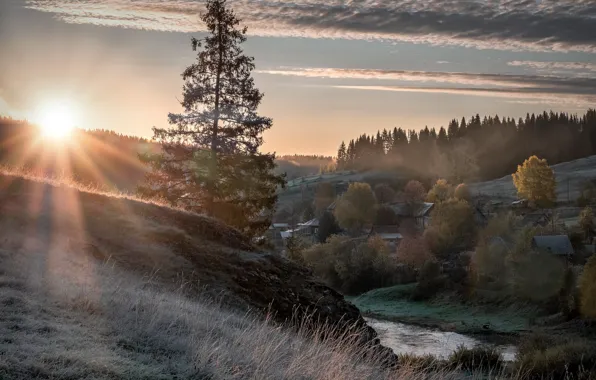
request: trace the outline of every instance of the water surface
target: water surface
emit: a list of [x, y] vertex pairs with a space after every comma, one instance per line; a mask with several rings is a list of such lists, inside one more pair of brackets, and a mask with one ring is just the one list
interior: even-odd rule
[[[446, 358], [460, 346], [471, 348], [480, 345], [486, 345], [488, 344], [472, 337], [453, 332], [445, 332], [417, 326], [388, 321], [384, 321], [371, 318], [366, 318], [368, 324], [377, 331], [382, 344], [392, 349], [397, 354], [408, 353], [419, 356], [429, 354], [442, 359]], [[493, 345], [502, 353], [504, 361], [512, 361], [515, 359], [516, 347], [512, 345]]]

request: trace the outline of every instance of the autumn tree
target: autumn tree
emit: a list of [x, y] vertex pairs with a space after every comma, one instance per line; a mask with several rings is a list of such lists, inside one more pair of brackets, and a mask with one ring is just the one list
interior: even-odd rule
[[513, 181], [518, 193], [518, 197], [522, 199], [526, 199], [539, 207], [552, 207], [556, 201], [556, 182], [554, 172], [545, 159], [541, 159], [534, 155], [528, 158], [523, 164], [518, 166], [517, 172], [513, 174]]
[[444, 179], [439, 179], [431, 189], [428, 193], [427, 198], [428, 201], [434, 203], [443, 202], [450, 198], [453, 192], [452, 186]]
[[414, 180], [410, 180], [404, 188], [404, 197], [406, 202], [414, 204], [424, 202], [427, 194], [423, 184], [421, 182]]
[[372, 223], [375, 217], [377, 204], [374, 194], [369, 184], [365, 183], [351, 183], [346, 193], [345, 193], [338, 199], [335, 211], [335, 216], [340, 226], [351, 233], [352, 235], [356, 235], [361, 232], [364, 226]]
[[262, 133], [272, 127], [272, 119], [257, 115], [257, 109], [264, 95], [255, 87], [251, 73], [254, 68], [254, 59], [243, 54], [241, 44], [246, 41], [246, 28], [239, 28], [240, 21], [224, 0], [208, 0], [201, 18], [207, 29], [207, 36], [200, 40], [192, 37], [191, 43], [193, 50], [198, 52], [195, 62], [184, 70], [182, 77], [185, 82], [181, 103], [185, 113], [168, 115], [171, 128], [154, 128], [154, 139], [161, 144], [162, 152], [156, 155], [146, 155], [141, 158], [150, 164], [153, 170], [148, 176], [146, 185], [140, 188], [141, 195], [158, 196], [175, 205], [217, 217], [251, 235], [262, 232], [270, 223], [270, 218], [276, 202], [276, 189], [284, 184], [284, 177], [273, 174], [275, 155], [258, 152], [263, 142]]
[[454, 195], [455, 198], [460, 200], [464, 200], [468, 202], [470, 202], [472, 197], [471, 192], [469, 188], [466, 184], [462, 183], [455, 188]]
[[379, 204], [385, 204], [394, 201], [395, 197], [395, 191], [388, 185], [383, 183], [381, 184], [376, 185], [374, 190], [376, 198]]
[[407, 265], [415, 269], [421, 269], [423, 265], [427, 262], [435, 259], [430, 250], [425, 240], [419, 236], [406, 236], [399, 244], [397, 252], [397, 258], [399, 262]]
[[470, 245], [475, 234], [475, 227], [474, 213], [472, 208], [468, 202], [452, 198], [447, 201], [436, 204], [431, 213], [431, 218], [429, 227], [425, 232], [425, 238], [432, 251], [436, 254], [442, 254], [449, 253], [453, 250], [463, 248]]

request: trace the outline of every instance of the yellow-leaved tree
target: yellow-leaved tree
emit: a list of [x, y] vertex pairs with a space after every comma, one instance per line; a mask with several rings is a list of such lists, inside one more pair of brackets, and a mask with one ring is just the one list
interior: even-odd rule
[[518, 197], [529, 201], [538, 207], [552, 207], [556, 201], [556, 183], [554, 171], [548, 164], [546, 159], [541, 159], [534, 155], [528, 158], [523, 164], [518, 166], [517, 172], [513, 174], [513, 181], [518, 193]]

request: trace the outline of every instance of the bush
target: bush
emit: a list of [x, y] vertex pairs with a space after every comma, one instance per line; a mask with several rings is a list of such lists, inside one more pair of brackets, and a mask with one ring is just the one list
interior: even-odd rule
[[583, 270], [580, 280], [580, 295], [581, 313], [585, 318], [596, 319], [596, 255], [593, 255], [588, 261]]
[[514, 364], [514, 369], [516, 373], [523, 374], [525, 378], [534, 379], [593, 379], [596, 375], [596, 347], [588, 342], [576, 339], [572, 340], [571, 339], [558, 341], [554, 338], [542, 335], [534, 335], [522, 340], [519, 347], [517, 358]]
[[441, 271], [440, 264], [435, 261], [427, 261], [422, 267], [419, 273], [417, 286], [412, 295], [412, 300], [426, 300], [431, 298], [436, 295], [441, 288], [445, 280], [441, 276]]
[[460, 346], [450, 355], [448, 360], [449, 366], [454, 369], [458, 369], [470, 371], [480, 370], [487, 371], [493, 371], [497, 372], [501, 370], [503, 366], [503, 359], [499, 351], [495, 347], [479, 346], [471, 348], [467, 348], [464, 346]]
[[330, 286], [346, 294], [355, 295], [376, 288], [393, 285], [396, 281], [397, 263], [395, 259], [390, 256], [384, 241], [377, 237], [364, 241], [343, 236], [331, 236], [325, 244], [318, 244], [304, 251], [303, 255], [306, 265], [310, 267], [316, 275]]

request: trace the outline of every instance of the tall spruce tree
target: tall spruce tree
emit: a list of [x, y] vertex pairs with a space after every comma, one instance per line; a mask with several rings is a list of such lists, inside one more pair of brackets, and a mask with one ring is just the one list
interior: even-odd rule
[[247, 29], [239, 27], [240, 21], [226, 4], [226, 0], [207, 0], [206, 12], [200, 16], [209, 34], [203, 39], [192, 38], [192, 49], [198, 51], [196, 62], [184, 70], [182, 76], [184, 80], [182, 105], [185, 109], [183, 114], [169, 114], [169, 123], [175, 127], [165, 129], [154, 128], [154, 138], [162, 144], [162, 152], [157, 155], [141, 157], [151, 164], [153, 171], [148, 175], [146, 185], [140, 189], [143, 194], [163, 197], [173, 205], [201, 212], [220, 219], [252, 236], [264, 231], [268, 226], [276, 201], [276, 188], [285, 184], [284, 177], [273, 174], [275, 154], [259, 153], [259, 147], [263, 144], [262, 133], [272, 127], [272, 119], [258, 115], [257, 110], [263, 95], [254, 85], [251, 73], [254, 68], [253, 58], [244, 55], [240, 45], [245, 42]]

